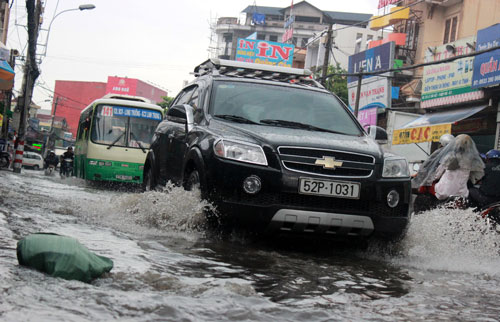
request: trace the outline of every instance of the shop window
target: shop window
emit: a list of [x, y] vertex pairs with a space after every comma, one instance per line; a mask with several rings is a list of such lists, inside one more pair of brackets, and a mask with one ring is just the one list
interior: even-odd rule
[[259, 34], [258, 32], [257, 37], [257, 39], [260, 40], [266, 40], [265, 37], [266, 39], [266, 35], [264, 34]]
[[269, 41], [276, 42], [278, 41], [278, 36], [276, 35], [270, 35], [269, 37]]
[[445, 21], [444, 33], [443, 44], [450, 43], [448, 42], [453, 42], [457, 39], [456, 38], [458, 23], [458, 17], [456, 16], [451, 18], [450, 18]]

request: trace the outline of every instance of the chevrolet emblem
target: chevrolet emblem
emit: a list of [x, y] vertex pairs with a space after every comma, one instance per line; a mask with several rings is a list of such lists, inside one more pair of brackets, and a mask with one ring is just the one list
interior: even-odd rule
[[324, 166], [322, 167], [326, 169], [330, 169], [334, 170], [337, 167], [341, 167], [343, 164], [344, 163], [340, 161], [336, 161], [335, 158], [331, 157], [327, 157], [325, 156], [321, 159], [317, 159], [316, 158], [315, 165], [319, 165]]

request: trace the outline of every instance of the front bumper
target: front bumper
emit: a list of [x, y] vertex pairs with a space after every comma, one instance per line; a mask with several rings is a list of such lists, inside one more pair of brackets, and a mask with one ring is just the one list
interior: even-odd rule
[[[409, 179], [390, 179], [375, 178], [375, 174], [368, 178], [328, 178], [307, 174], [302, 174], [284, 169], [280, 170], [225, 160], [217, 159], [210, 165], [207, 177], [211, 197], [226, 220], [235, 225], [256, 230], [311, 233], [334, 235], [353, 235], [360, 236], [377, 235], [390, 237], [400, 235], [405, 229], [409, 220], [411, 189]], [[300, 177], [359, 182], [361, 186], [359, 199], [348, 199], [300, 194], [298, 190]], [[243, 191], [243, 180], [250, 175], [256, 175], [262, 180], [262, 190], [253, 196]], [[397, 207], [392, 208], [387, 205], [387, 194], [392, 190], [397, 190], [401, 199]]]

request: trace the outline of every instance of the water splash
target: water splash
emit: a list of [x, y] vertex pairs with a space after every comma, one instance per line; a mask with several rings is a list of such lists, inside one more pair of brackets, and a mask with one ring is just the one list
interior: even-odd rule
[[493, 275], [500, 275], [500, 233], [497, 229], [471, 209], [449, 209], [444, 207], [439, 208], [413, 216], [407, 234], [398, 246], [399, 254], [390, 260], [393, 263], [433, 270], [443, 270], [453, 272], [482, 273]]

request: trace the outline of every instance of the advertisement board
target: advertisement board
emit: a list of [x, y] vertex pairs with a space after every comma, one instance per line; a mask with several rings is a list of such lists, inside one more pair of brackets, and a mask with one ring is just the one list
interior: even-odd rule
[[451, 134], [451, 123], [446, 124], [430, 125], [421, 127], [407, 128], [395, 130], [394, 129], [392, 143], [393, 145], [404, 144], [416, 143], [429, 142], [438, 142], [440, 138], [443, 134]]
[[[383, 109], [390, 106], [391, 98], [391, 89], [390, 78], [385, 77], [391, 75], [388, 73], [378, 76], [364, 76], [362, 81], [359, 104], [358, 119], [363, 126], [370, 125], [376, 125], [378, 108]], [[394, 49], [395, 45], [393, 41], [350, 56], [348, 68], [348, 73], [356, 73], [360, 71], [367, 72], [390, 69], [393, 65]], [[349, 107], [354, 110], [356, 102], [356, 98], [358, 78], [354, 76], [348, 76], [348, 91]]]
[[[473, 71], [473, 57], [469, 57], [442, 64], [425, 66], [423, 73], [421, 104], [423, 108], [452, 104], [476, 100], [484, 97], [483, 93], [471, 88]], [[460, 39], [453, 43], [437, 47], [433, 53], [426, 51], [425, 61], [427, 62], [443, 60], [455, 56], [469, 54], [474, 50], [469, 44], [474, 44], [476, 36]], [[453, 54], [453, 47], [455, 52]]]
[[256, 63], [279, 66], [286, 67], [290, 67], [292, 66], [294, 50], [295, 46], [291, 44], [286, 44], [261, 40], [245, 39], [239, 37], [237, 44], [236, 60], [239, 61]]
[[[475, 57], [473, 65], [472, 88], [478, 88], [500, 84], [500, 49], [499, 49], [479, 55]], [[500, 24], [496, 24], [489, 27], [478, 31], [477, 36], [476, 51], [485, 50], [494, 47], [500, 46]]]
[[127, 95], [135, 96], [137, 88], [137, 79], [126, 78], [122, 77], [115, 77], [109, 76], [108, 81], [106, 87], [106, 93], [120, 94]]

